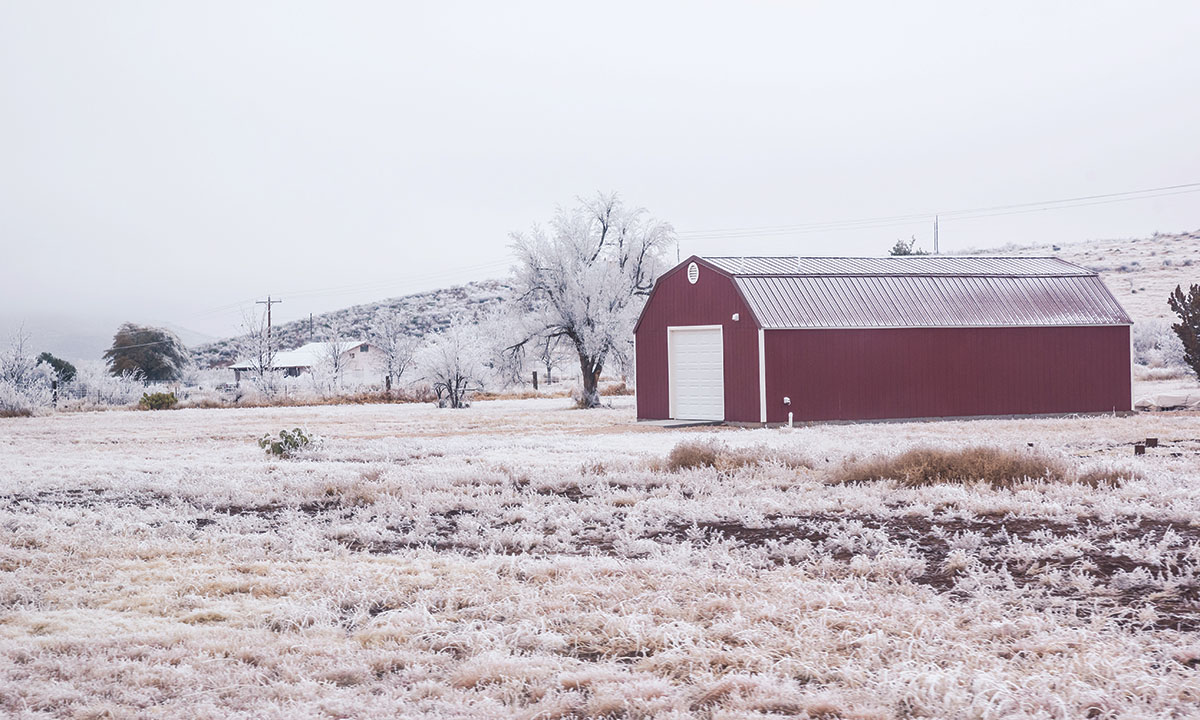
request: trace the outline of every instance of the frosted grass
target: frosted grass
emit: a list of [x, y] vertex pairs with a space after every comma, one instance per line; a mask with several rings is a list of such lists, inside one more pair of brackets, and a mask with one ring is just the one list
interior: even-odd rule
[[[461, 413], [421, 406], [362, 406], [88, 413], [0, 421], [0, 714], [16, 717], [757, 717], [1188, 717], [1200, 706], [1197, 588], [1200, 416], [1185, 415], [824, 426], [786, 430], [658, 430], [632, 425], [631, 399], [618, 398], [614, 410], [570, 411], [568, 400], [487, 401]], [[985, 444], [1020, 450], [1029, 444], [1079, 467], [1135, 468], [1141, 476], [1114, 488], [1027, 481], [1008, 491], [968, 485], [908, 488], [889, 482], [831, 486], [823, 475], [848, 460], [913, 448]], [[712, 437], [733, 448], [807, 458], [811, 469], [770, 462], [732, 470], [654, 471], [676, 442]], [[299, 425], [325, 437], [320, 450], [299, 461], [270, 460], [253, 441], [262, 434]], [[1150, 435], [1162, 446], [1135, 460], [1130, 443]]]

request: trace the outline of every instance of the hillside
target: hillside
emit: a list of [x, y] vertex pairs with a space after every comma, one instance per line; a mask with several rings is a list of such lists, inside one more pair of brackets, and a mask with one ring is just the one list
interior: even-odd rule
[[[511, 289], [506, 283], [496, 280], [482, 281], [364, 304], [313, 316], [311, 328], [308, 319], [274, 325], [273, 331], [281, 350], [293, 349], [309, 341], [322, 339], [333, 325], [340, 325], [346, 337], [365, 338], [371, 321], [380, 309], [388, 308], [396, 310], [401, 316], [407, 318], [409, 333], [418, 337], [445, 329], [453, 318], [459, 316], [472, 320], [479, 320], [492, 310]], [[199, 367], [216, 367], [228, 365], [237, 359], [238, 347], [244, 336], [238, 336], [201, 345], [191, 350]]]

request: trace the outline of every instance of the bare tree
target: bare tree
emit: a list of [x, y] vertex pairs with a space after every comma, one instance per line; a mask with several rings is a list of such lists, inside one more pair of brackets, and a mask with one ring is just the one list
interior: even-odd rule
[[273, 373], [275, 366], [275, 358], [278, 352], [277, 342], [271, 335], [266, 311], [258, 311], [256, 307], [243, 311], [242, 328], [244, 334], [241, 343], [241, 353], [251, 366], [251, 370], [259, 387], [265, 390], [273, 386]]
[[660, 268], [662, 254], [674, 241], [674, 232], [670, 224], [651, 218], [643, 208], [627, 208], [615, 193], [599, 193], [589, 200], [580, 199], [574, 209], [559, 209], [548, 229], [536, 226], [529, 234], [513, 233], [513, 247], [519, 261], [515, 280], [518, 306], [526, 315], [530, 333], [511, 348], [513, 352], [523, 352], [528, 343], [556, 339], [568, 341], [578, 355], [582, 376], [581, 408], [599, 406], [598, 381], [602, 370], [610, 359], [627, 365], [628, 337]]
[[24, 387], [34, 380], [37, 361], [26, 348], [30, 336], [23, 325], [12, 335], [8, 349], [0, 354], [0, 381], [8, 382], [17, 387]]
[[382, 351], [384, 359], [385, 381], [385, 389], [390, 393], [394, 383], [398, 383], [400, 379], [411, 366], [419, 344], [417, 339], [409, 334], [407, 324], [399, 313], [389, 308], [383, 308], [377, 312], [369, 328], [369, 334], [373, 344]]
[[559, 367], [563, 360], [562, 353], [562, 336], [545, 335], [539, 338], [535, 350], [536, 359], [541, 367], [545, 369], [544, 380], [545, 384], [553, 384], [552, 370]]
[[429, 338], [417, 355], [416, 364], [439, 398], [439, 407], [465, 408], [471, 393], [482, 390], [490, 372], [487, 362], [488, 353], [485, 342], [476, 326], [467, 324], [460, 320], [454, 320], [446, 330]]
[[345, 354], [355, 344], [345, 337], [342, 324], [336, 321], [330, 324], [319, 354], [319, 363], [321, 368], [328, 377], [330, 391], [335, 392], [340, 388], [346, 361]]

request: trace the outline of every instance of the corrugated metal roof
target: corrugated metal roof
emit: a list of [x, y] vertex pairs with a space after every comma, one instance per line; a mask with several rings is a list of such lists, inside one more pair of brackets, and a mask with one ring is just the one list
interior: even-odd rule
[[768, 329], [808, 328], [1050, 326], [1127, 324], [1132, 322], [1096, 274], [1021, 275], [967, 274], [945, 275], [932, 273], [920, 275], [905, 274], [851, 275], [745, 275], [734, 279], [761, 325]]
[[794, 256], [786, 257], [773, 256], [773, 257], [750, 256], [746, 257], [705, 257], [701, 258], [725, 272], [732, 274], [795, 274], [798, 269], [798, 258]]

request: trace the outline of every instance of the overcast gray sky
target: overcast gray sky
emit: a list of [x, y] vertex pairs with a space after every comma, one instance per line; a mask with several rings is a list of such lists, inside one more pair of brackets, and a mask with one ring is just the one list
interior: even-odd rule
[[[928, 218], [850, 229], [715, 238], [708, 231], [941, 212], [1200, 182], [1200, 3], [841, 3], [594, 3], [4, 2], [0, 4], [0, 303], [7, 320], [58, 315], [105, 323], [123, 319], [171, 323], [217, 336], [236, 331], [242, 304], [275, 293], [280, 319], [505, 273], [508, 233], [549, 218], [557, 204], [610, 188], [677, 226], [686, 254], [880, 254], [900, 237], [931, 235]], [[940, 226], [943, 250], [1138, 235], [1200, 228], [1200, 192], [1059, 210], [946, 221]]]

